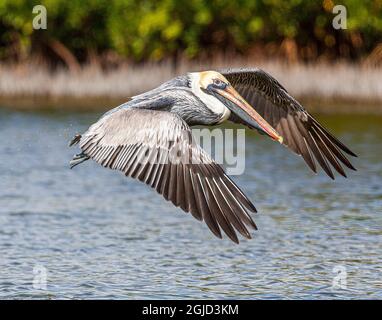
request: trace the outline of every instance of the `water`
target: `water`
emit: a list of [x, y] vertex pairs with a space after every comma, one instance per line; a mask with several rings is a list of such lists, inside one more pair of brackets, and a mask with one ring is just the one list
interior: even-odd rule
[[[76, 150], [67, 148], [67, 141], [77, 132], [81, 132], [98, 117], [98, 113], [27, 113], [0, 109], [0, 298], [40, 298], [44, 299], [91, 298], [155, 298], [164, 299], [175, 298], [305, 299], [382, 298], [382, 148], [382, 117], [370, 116], [326, 116], [319, 119], [361, 156], [354, 161], [358, 172], [349, 172], [349, 179], [338, 177], [334, 183], [322, 173], [316, 176], [309, 171], [302, 160], [273, 142], [253, 134], [247, 135], [246, 174], [233, 178], [254, 202], [260, 212], [254, 217], [260, 230], [253, 232], [253, 240], [242, 240], [239, 246], [226, 239], [219, 240], [210, 233], [206, 226], [171, 205], [143, 184], [127, 178], [117, 172], [105, 169], [90, 161], [70, 171], [67, 164]], [[338, 268], [341, 278], [343, 289], [333, 287]], [[44, 271], [47, 281], [45, 290], [43, 285]]]

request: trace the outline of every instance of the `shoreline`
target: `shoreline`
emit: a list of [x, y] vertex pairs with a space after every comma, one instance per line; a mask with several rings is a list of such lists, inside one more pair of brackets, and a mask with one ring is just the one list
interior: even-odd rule
[[173, 77], [190, 71], [216, 69], [231, 67], [257, 67], [265, 70], [273, 76], [296, 98], [312, 112], [327, 113], [375, 113], [382, 114], [382, 68], [373, 68], [345, 63], [329, 64], [319, 63], [312, 65], [298, 63], [288, 64], [277, 61], [270, 61], [256, 62], [248, 60], [238, 59], [233, 62], [219, 61], [211, 63], [185, 62], [178, 63], [176, 68], [169, 62], [139, 65], [125, 65], [111, 71], [104, 71], [96, 65], [85, 66], [78, 72], [73, 73], [66, 70], [52, 72], [32, 64], [25, 65], [11, 66], [0, 65], [0, 105], [7, 106], [18, 109], [41, 109], [76, 110], [80, 109], [84, 111], [108, 109], [126, 101], [133, 95], [149, 90]]

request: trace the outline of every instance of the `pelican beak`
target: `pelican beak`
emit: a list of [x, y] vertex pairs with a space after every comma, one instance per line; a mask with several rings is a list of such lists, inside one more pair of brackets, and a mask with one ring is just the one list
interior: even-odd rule
[[224, 89], [220, 89], [210, 86], [206, 89], [217, 98], [225, 105], [236, 115], [242, 119], [245, 123], [251, 127], [257, 129], [261, 133], [267, 135], [272, 139], [281, 143], [283, 142], [283, 137], [279, 135], [275, 129], [259, 114], [255, 110], [254, 108], [249, 105], [231, 85], [227, 85]]

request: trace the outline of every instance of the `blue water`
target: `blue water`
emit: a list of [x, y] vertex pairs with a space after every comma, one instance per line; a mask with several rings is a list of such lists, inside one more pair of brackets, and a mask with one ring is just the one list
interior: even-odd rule
[[[70, 298], [157, 299], [206, 298], [275, 299], [382, 298], [382, 118], [373, 116], [326, 116], [319, 119], [361, 156], [353, 161], [358, 172], [349, 172], [349, 179], [339, 177], [333, 182], [322, 173], [315, 175], [310, 172], [301, 159], [277, 144], [255, 134], [246, 134], [247, 153], [245, 175], [233, 177], [260, 210], [254, 217], [259, 229], [253, 232], [253, 240], [242, 239], [238, 246], [226, 238], [219, 240], [213, 236], [205, 225], [171, 205], [145, 185], [125, 177], [121, 173], [105, 169], [90, 161], [72, 170], [68, 169], [68, 162], [77, 150], [67, 147], [67, 142], [75, 133], [84, 131], [100, 114], [94, 113], [44, 113], [12, 111], [2, 108], [0, 115], [0, 298], [20, 298], [65, 299]], [[46, 287], [41, 285], [38, 270], [44, 270]]]

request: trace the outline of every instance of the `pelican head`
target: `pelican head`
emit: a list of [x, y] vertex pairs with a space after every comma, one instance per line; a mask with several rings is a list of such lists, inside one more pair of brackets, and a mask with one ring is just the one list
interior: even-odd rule
[[283, 139], [270, 124], [263, 119], [260, 114], [258, 114], [232, 86], [224, 76], [218, 72], [214, 71], [204, 71], [202, 72], [194, 72], [189, 74], [191, 81], [191, 88], [194, 94], [201, 99], [204, 104], [213, 112], [221, 115], [220, 123], [228, 119], [232, 113], [238, 117], [248, 125], [256, 129], [261, 133], [267, 135], [271, 138], [282, 143]]

